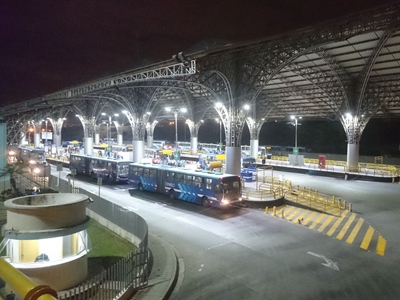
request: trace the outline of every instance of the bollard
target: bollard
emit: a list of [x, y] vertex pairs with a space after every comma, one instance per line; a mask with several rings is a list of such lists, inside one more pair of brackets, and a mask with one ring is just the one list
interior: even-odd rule
[[341, 199], [339, 197], [338, 202], [338, 208], [341, 209], [342, 207], [341, 203]]
[[353, 204], [349, 203], [349, 211], [352, 212], [352, 205]]
[[332, 199], [332, 203], [334, 206], [335, 202], [335, 196], [333, 194]]
[[346, 200], [344, 200], [343, 205], [343, 209], [346, 209]]
[[276, 216], [276, 206], [273, 206], [273, 216]]
[[282, 209], [281, 213], [281, 217], [283, 220], [284, 216], [284, 209]]
[[268, 205], [265, 209], [265, 214], [268, 214], [269, 213], [269, 209]]
[[324, 212], [326, 212], [327, 204], [327, 199], [324, 203]]

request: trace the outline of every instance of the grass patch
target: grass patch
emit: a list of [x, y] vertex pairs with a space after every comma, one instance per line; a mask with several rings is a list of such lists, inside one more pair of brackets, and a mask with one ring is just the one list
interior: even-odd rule
[[87, 230], [93, 247], [89, 253], [89, 257], [111, 257], [113, 256], [124, 257], [128, 254], [137, 249], [134, 245], [129, 242], [102, 225], [92, 219], [91, 219]]

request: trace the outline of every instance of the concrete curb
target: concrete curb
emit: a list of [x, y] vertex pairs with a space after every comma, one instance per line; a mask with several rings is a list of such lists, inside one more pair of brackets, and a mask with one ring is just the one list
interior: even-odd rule
[[173, 291], [178, 279], [179, 269], [179, 263], [172, 245], [153, 234], [149, 234], [149, 247], [153, 261], [152, 269], [149, 275], [149, 279], [148, 284], [145, 288], [141, 289], [134, 295], [132, 299], [137, 300], [147, 300], [168, 299]]

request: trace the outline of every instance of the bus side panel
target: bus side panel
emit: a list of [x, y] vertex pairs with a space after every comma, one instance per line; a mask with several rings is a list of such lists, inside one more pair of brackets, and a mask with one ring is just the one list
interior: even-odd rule
[[178, 182], [177, 187], [180, 191], [178, 198], [181, 200], [194, 203], [198, 203], [199, 202], [198, 199], [199, 188], [194, 186], [187, 185], [179, 183]]

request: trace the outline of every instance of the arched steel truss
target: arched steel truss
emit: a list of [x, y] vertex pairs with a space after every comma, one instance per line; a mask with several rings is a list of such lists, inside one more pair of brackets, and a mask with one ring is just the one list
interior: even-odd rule
[[[7, 120], [8, 142], [14, 142], [29, 120], [36, 120], [52, 114], [61, 107], [79, 114], [87, 136], [91, 136], [94, 132], [102, 111], [124, 111], [131, 126], [134, 140], [143, 140], [147, 129], [162, 119], [172, 118], [165, 113], [165, 106], [186, 106], [189, 112], [184, 117], [190, 120], [191, 135], [196, 137], [202, 120], [218, 118], [224, 122], [227, 146], [240, 146], [242, 129], [247, 122], [252, 139], [257, 139], [263, 124], [270, 121], [285, 120], [291, 115], [300, 115], [305, 119], [329, 119], [341, 121], [350, 143], [357, 143], [369, 119], [379, 117], [400, 116], [400, 4], [391, 4], [321, 25], [248, 43], [226, 45], [218, 48], [186, 55], [190, 60], [190, 65], [178, 63], [171, 59], [149, 67], [123, 73], [21, 103], [0, 108], [0, 115]], [[246, 103], [252, 107], [249, 111], [242, 109]]]

